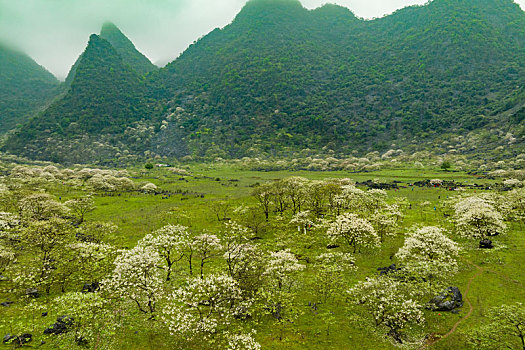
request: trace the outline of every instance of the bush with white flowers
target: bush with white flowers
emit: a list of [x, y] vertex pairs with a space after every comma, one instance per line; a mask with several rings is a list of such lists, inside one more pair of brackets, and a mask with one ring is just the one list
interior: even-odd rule
[[359, 217], [355, 214], [349, 213], [345, 213], [337, 217], [333, 223], [331, 223], [327, 231], [327, 235], [334, 244], [346, 244], [351, 247], [353, 247], [354, 254], [358, 248], [374, 248], [380, 246], [380, 240], [373, 226], [365, 219]]

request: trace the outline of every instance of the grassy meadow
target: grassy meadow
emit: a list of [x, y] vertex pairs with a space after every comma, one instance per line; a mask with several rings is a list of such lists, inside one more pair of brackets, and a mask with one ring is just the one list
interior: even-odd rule
[[[354, 254], [356, 271], [342, 277], [348, 289], [368, 276], [378, 275], [377, 269], [397, 262], [394, 255], [403, 244], [407, 230], [415, 225], [444, 227], [451, 232], [449, 236], [462, 246], [459, 260], [459, 272], [447, 279], [447, 286], [457, 286], [463, 294], [465, 303], [458, 313], [424, 311], [425, 323], [413, 331], [429, 337], [422, 345], [430, 349], [462, 349], [467, 347], [466, 334], [469, 330], [483, 324], [488, 308], [525, 300], [525, 233], [523, 224], [510, 221], [507, 234], [493, 238], [496, 248], [489, 250], [478, 249], [478, 241], [465, 239], [455, 236], [446, 200], [460, 193], [443, 187], [427, 187], [409, 186], [415, 182], [430, 179], [452, 180], [457, 183], [491, 185], [498, 181], [458, 172], [435, 169], [414, 169], [409, 167], [358, 173], [339, 171], [328, 172], [292, 171], [249, 171], [230, 165], [197, 164], [188, 166], [189, 175], [174, 174], [165, 168], [144, 169], [142, 166], [128, 169], [135, 183], [150, 182], [156, 185], [159, 193], [121, 192], [95, 192], [93, 197], [96, 209], [86, 215], [85, 222], [99, 221], [112, 223], [118, 227], [116, 233], [107, 238], [107, 242], [121, 249], [131, 248], [144, 236], [168, 224], [184, 225], [192, 232], [209, 232], [220, 236], [225, 222], [218, 219], [214, 210], [218, 203], [225, 203], [226, 212], [218, 215], [236, 220], [235, 208], [242, 206], [257, 206], [257, 201], [250, 195], [256, 185], [297, 175], [312, 180], [323, 180], [329, 178], [349, 178], [358, 183], [370, 180], [380, 183], [397, 183], [398, 188], [387, 190], [387, 201], [391, 203], [402, 200], [404, 217], [394, 236], [386, 238], [381, 247], [375, 250], [365, 249]], [[250, 322], [257, 331], [255, 338], [264, 349], [391, 349], [395, 348], [385, 335], [375, 329], [373, 324], [356, 317], [363, 310], [351, 306], [344, 294], [321, 303], [314, 303], [313, 290], [315, 267], [309, 263], [312, 257], [327, 251], [323, 232], [314, 232], [304, 235], [293, 225], [288, 224], [292, 216], [290, 212], [281, 214], [271, 210], [268, 222], [262, 223], [257, 242], [266, 252], [289, 248], [306, 267], [298, 279], [296, 303], [297, 317], [291, 322], [278, 327], [270, 315], [260, 316]], [[71, 348], [73, 343], [52, 336], [42, 336], [42, 329], [51, 325], [59, 314], [53, 313], [51, 305], [59, 292], [55, 291], [31, 301], [19, 293], [9, 293], [3, 288], [0, 301], [14, 301], [10, 307], [0, 307], [0, 335], [27, 332], [33, 334], [33, 340], [26, 345], [44, 348]], [[156, 324], [159, 320], [147, 320], [131, 309], [114, 336], [114, 346], [121, 349], [165, 349], [174, 348], [168, 332]], [[60, 202], [86, 194], [85, 190], [72, 188], [58, 182], [42, 186]], [[225, 271], [226, 265], [219, 256], [205, 266], [205, 273]], [[183, 278], [189, 273], [183, 262], [176, 264], [174, 274]], [[479, 194], [481, 190], [467, 189], [460, 194]], [[438, 339], [457, 325], [456, 330], [444, 339]], [[197, 342], [186, 346], [190, 348], [206, 348]], [[49, 315], [43, 318], [40, 313], [49, 310]], [[77, 292], [83, 287], [79, 280]], [[2, 288], [10, 282], [0, 282]], [[95, 344], [89, 344], [87, 348], [96, 348]], [[138, 322], [129, 322], [135, 316]], [[471, 311], [465, 296], [472, 305]], [[6, 349], [14, 345], [2, 345]]]

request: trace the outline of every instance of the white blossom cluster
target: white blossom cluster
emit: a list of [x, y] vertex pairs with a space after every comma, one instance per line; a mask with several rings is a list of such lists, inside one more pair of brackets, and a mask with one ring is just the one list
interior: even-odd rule
[[421, 304], [410, 298], [410, 291], [405, 288], [407, 286], [398, 281], [385, 276], [379, 276], [372, 278], [368, 278], [364, 281], [359, 282], [356, 286], [349, 290], [349, 294], [354, 303], [364, 306], [373, 319], [376, 326], [384, 326], [387, 330], [387, 334], [398, 343], [403, 343], [403, 331], [409, 329], [415, 325], [424, 323], [424, 317]]
[[281, 287], [283, 282], [289, 278], [290, 274], [303, 270], [305, 266], [299, 263], [297, 259], [293, 253], [288, 249], [276, 252], [272, 252], [267, 262], [264, 274], [272, 279], [276, 280]]
[[409, 233], [403, 245], [395, 256], [405, 265], [402, 266], [409, 271], [428, 280], [448, 278], [452, 274], [457, 272], [458, 266], [457, 259], [460, 249], [457, 243], [456, 243], [446, 236], [444, 230], [438, 227], [429, 226], [416, 229]]
[[138, 246], [150, 247], [158, 253], [160, 257], [164, 259], [166, 263], [167, 279], [171, 278], [170, 277], [172, 266], [175, 262], [180, 260], [183, 256], [186, 248], [191, 244], [191, 238], [187, 227], [180, 225], [166, 225], [152, 234], [148, 234], [138, 242]]
[[135, 185], [131, 179], [129, 173], [125, 170], [95, 169], [88, 168], [76, 169], [59, 169], [51, 164], [45, 167], [37, 167], [17, 166], [12, 169], [10, 173], [10, 179], [29, 184], [37, 182], [57, 183], [58, 182], [67, 184], [72, 187], [79, 188], [87, 185], [95, 190], [108, 191], [124, 191], [133, 190]]
[[12, 264], [16, 259], [16, 255], [14, 251], [10, 248], [1, 244], [0, 245], [0, 274], [2, 274], [10, 264]]
[[357, 247], [362, 247], [369, 248], [378, 247], [380, 244], [380, 240], [373, 226], [365, 219], [361, 218], [355, 214], [351, 213], [344, 213], [346, 214], [339, 215], [333, 223], [328, 227], [327, 234], [333, 243], [339, 243], [342, 241], [354, 248], [354, 254]]
[[121, 255], [117, 257], [114, 263], [115, 267], [111, 276], [102, 283], [103, 289], [122, 298], [130, 299], [135, 302], [140, 310], [145, 313], [151, 313], [155, 312], [155, 305], [156, 301], [162, 293], [163, 279], [161, 274], [162, 270], [159, 267], [161, 262], [161, 258], [156, 250], [149, 247], [144, 247], [139, 245], [128, 251], [124, 251]]
[[459, 235], [472, 238], [480, 239], [505, 233], [507, 227], [505, 223], [502, 215], [494, 206], [489, 199], [478, 196], [472, 196], [461, 199], [454, 205], [455, 215], [456, 230]]
[[228, 276], [222, 275], [210, 275], [203, 278], [196, 278], [189, 281], [187, 285], [177, 289], [172, 294], [168, 296], [166, 305], [162, 311], [162, 319], [168, 327], [172, 335], [183, 336], [189, 339], [199, 336], [205, 338], [217, 332], [221, 327], [225, 327], [233, 321], [235, 316], [242, 312], [248, 304], [242, 302], [242, 293], [235, 280]]
[[227, 350], [261, 350], [261, 344], [257, 343], [251, 334], [232, 334], [227, 337], [228, 343]]

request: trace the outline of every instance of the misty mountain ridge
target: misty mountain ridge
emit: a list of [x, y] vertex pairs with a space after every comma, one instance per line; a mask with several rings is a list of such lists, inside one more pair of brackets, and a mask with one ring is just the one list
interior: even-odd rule
[[59, 81], [43, 67], [38, 64], [26, 54], [6, 46], [0, 43], [0, 131], [14, 128], [17, 124], [25, 121], [39, 109], [45, 105], [55, 94], [59, 85]]
[[519, 145], [523, 146], [525, 99], [525, 13], [511, 0], [436, 0], [423, 6], [412, 6], [376, 20], [361, 20], [345, 7], [329, 5], [308, 11], [297, 0], [250, 0], [230, 25], [213, 31], [192, 45], [178, 59], [158, 70], [113, 24], [105, 24], [99, 36], [93, 36], [65, 82], [71, 85], [65, 95], [10, 136], [3, 147], [10, 152], [41, 159], [70, 162], [100, 161], [131, 154], [169, 156], [220, 157], [240, 157], [248, 155], [290, 155], [305, 149], [331, 150], [339, 154], [387, 149], [390, 145], [431, 147], [443, 140], [474, 133], [490, 142], [480, 142], [480, 147], [491, 147], [502, 142], [497, 135], [511, 133]]

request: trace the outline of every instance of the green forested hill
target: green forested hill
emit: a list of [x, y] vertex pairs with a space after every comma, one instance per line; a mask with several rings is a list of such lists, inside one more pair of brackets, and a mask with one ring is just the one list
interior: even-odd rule
[[[158, 68], [150, 62], [149, 59], [136, 49], [133, 43], [112, 23], [106, 22], [102, 27], [101, 32], [99, 36], [109, 42], [120, 56], [123, 62], [127, 64], [140, 75], [144, 75]], [[81, 60], [82, 54], [73, 65], [66, 79], [64, 86], [67, 89], [71, 84], [75, 76], [76, 70], [79, 63]]]
[[120, 55], [125, 63], [132, 67], [135, 71], [141, 75], [148, 73], [157, 69], [149, 60], [149, 59], [136, 49], [134, 45], [120, 30], [120, 29], [113, 24], [108, 22], [103, 25], [100, 35], [100, 37], [108, 41]]
[[[62, 131], [70, 122], [66, 105], [55, 115], [60, 128], [50, 122], [47, 113], [35, 119], [7, 141], [6, 149], [38, 157], [47, 157], [45, 151], [36, 154], [32, 145], [50, 136], [42, 130], [49, 130], [54, 137], [69, 138], [80, 133], [112, 133], [127, 129], [112, 152], [117, 155], [126, 151], [173, 156], [238, 157], [249, 155], [289, 155], [308, 148], [345, 154], [398, 147], [426, 147], [455, 135], [480, 134], [479, 152], [501, 145], [499, 135], [512, 134], [516, 141], [508, 152], [521, 151], [524, 145], [523, 90], [525, 83], [525, 13], [512, 0], [435, 0], [424, 6], [408, 7], [383, 18], [372, 20], [361, 20], [345, 8], [329, 4], [312, 11], [304, 9], [298, 0], [250, 0], [229, 26], [215, 30], [192, 45], [176, 60], [164, 68], [148, 74], [143, 82], [118, 88], [120, 79], [105, 82], [117, 89], [138, 93], [126, 102], [134, 118], [117, 117], [111, 128], [91, 127], [87, 118], [77, 119], [78, 127]], [[98, 94], [107, 92], [94, 77], [87, 77], [91, 91], [79, 92], [75, 95], [87, 103], [82, 107], [99, 115]], [[143, 124], [132, 124], [143, 118]]]
[[86, 49], [75, 65], [75, 73], [68, 91], [59, 99], [17, 131], [9, 140], [9, 147], [14, 153], [21, 152], [37, 157], [57, 160], [82, 161], [82, 154], [89, 154], [90, 143], [85, 141], [100, 142], [99, 135], [113, 135], [117, 138], [132, 123], [148, 117], [150, 113], [147, 103], [144, 81], [129, 65], [125, 64], [111, 44], [97, 35], [92, 35]]
[[18, 124], [26, 122], [32, 114], [41, 107], [56, 93], [59, 83], [55, 77], [41, 66], [25, 54], [9, 48], [0, 44], [0, 135], [13, 128]]
[[[284, 145], [291, 149], [328, 147], [341, 152], [348, 152], [354, 149], [384, 148], [394, 142], [406, 142], [431, 137], [450, 130], [465, 133], [489, 124], [502, 99], [513, 94], [516, 87], [525, 85], [525, 13], [510, 0], [436, 0], [425, 6], [408, 7], [384, 18], [368, 21], [358, 19], [347, 10], [331, 4], [310, 12], [293, 0], [251, 0], [232, 24], [221, 30], [216, 30], [191, 47], [178, 59], [161, 72], [163, 83], [175, 96], [173, 100], [189, 111], [180, 122], [188, 133], [189, 144], [195, 143], [195, 149], [203, 150], [235, 140], [238, 147], [226, 147], [229, 156], [239, 156], [254, 147], [270, 153], [282, 151]], [[495, 120], [503, 125], [506, 120]]]

